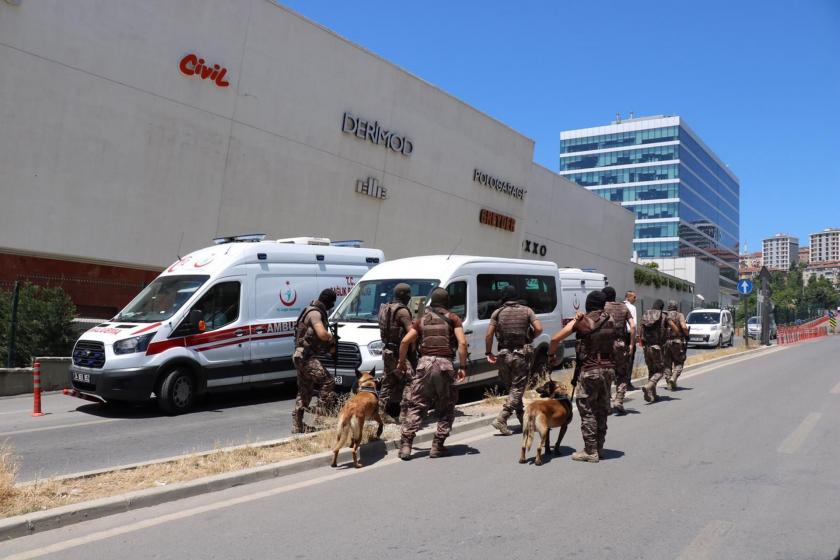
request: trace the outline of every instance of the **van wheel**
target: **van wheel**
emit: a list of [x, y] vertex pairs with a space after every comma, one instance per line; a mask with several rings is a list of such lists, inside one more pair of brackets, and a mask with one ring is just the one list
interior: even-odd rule
[[173, 415], [184, 413], [191, 408], [195, 398], [195, 383], [193, 377], [187, 369], [177, 368], [166, 374], [160, 386], [160, 390], [158, 394], [158, 405], [162, 410], [168, 414]]

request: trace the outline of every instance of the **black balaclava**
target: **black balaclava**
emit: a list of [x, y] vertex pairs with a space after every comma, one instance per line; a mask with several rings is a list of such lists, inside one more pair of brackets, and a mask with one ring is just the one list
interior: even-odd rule
[[607, 302], [616, 302], [616, 290], [611, 286], [607, 286], [601, 291], [605, 294]]
[[406, 304], [410, 301], [411, 295], [411, 289], [409, 285], [405, 283], [398, 283], [395, 287], [393, 293], [394, 300]]
[[336, 294], [333, 290], [328, 288], [323, 290], [319, 295], [318, 299], [325, 307], [328, 311], [334, 307], [337, 298]]
[[653, 309], [662, 311], [664, 307], [664, 301], [660, 299], [658, 299], [654, 301], [653, 305]]
[[606, 301], [606, 295], [601, 291], [593, 291], [588, 294], [585, 303], [585, 308], [587, 313], [598, 310], [602, 310], [604, 308]]

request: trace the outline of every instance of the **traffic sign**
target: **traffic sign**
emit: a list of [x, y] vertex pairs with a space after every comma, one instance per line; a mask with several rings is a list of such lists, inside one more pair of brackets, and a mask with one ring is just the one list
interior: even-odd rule
[[751, 293], [753, 289], [753, 284], [751, 280], [747, 279], [743, 279], [738, 282], [737, 287], [738, 292], [743, 295], [747, 295]]

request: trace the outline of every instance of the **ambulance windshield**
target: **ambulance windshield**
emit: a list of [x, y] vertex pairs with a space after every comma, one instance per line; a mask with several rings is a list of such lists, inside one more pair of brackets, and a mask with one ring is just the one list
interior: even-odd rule
[[112, 321], [119, 321], [147, 323], [162, 321], [168, 319], [178, 311], [184, 304], [210, 277], [205, 275], [178, 275], [159, 277], [143, 289]]
[[360, 282], [342, 302], [330, 319], [335, 321], [356, 322], [378, 322], [378, 315], [381, 304], [392, 302], [394, 287], [399, 283], [407, 283], [411, 288], [411, 296], [428, 296], [431, 291], [440, 284], [440, 280], [424, 279], [384, 279], [382, 280], [372, 280]]

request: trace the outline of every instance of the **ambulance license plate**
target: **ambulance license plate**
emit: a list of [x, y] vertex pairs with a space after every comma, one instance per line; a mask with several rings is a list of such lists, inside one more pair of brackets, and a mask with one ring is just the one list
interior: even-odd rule
[[90, 374], [77, 371], [73, 371], [73, 380], [86, 383], [90, 383]]

